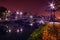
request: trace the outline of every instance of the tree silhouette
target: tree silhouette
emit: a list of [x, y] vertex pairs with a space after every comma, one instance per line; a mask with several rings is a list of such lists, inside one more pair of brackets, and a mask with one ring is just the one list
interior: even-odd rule
[[6, 12], [7, 10], [7, 8], [1, 6], [0, 9], [0, 17], [4, 16], [3, 15], [3, 12]]

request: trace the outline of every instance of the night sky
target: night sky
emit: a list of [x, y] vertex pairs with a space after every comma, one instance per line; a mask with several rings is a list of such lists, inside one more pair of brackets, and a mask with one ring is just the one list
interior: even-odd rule
[[[3, 6], [12, 11], [16, 11], [14, 10], [25, 12], [29, 12], [35, 14], [42, 15], [46, 15], [44, 16], [49, 15], [50, 15], [50, 12], [44, 10], [47, 10], [48, 8], [47, 9], [48, 3], [50, 0], [0, 0], [0, 6]], [[56, 16], [60, 16], [60, 13], [58, 11]]]

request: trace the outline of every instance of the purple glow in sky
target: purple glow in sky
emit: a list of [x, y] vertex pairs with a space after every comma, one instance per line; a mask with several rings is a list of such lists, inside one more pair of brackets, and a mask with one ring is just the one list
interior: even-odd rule
[[48, 2], [50, 2], [50, 0], [0, 0], [0, 6], [3, 6], [10, 10], [15, 11], [16, 10], [24, 12], [30, 12], [34, 14], [41, 15], [51, 15], [48, 13], [51, 13], [44, 10], [48, 9], [47, 6], [48, 6]]

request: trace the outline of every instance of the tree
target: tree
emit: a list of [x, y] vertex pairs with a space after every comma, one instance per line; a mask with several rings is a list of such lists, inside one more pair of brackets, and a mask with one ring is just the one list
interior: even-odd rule
[[30, 40], [42, 40], [42, 33], [44, 30], [46, 25], [45, 24], [43, 25], [39, 28], [33, 31], [29, 38], [27, 39]]
[[[59, 34], [60, 30], [60, 24], [52, 24], [48, 23], [44, 25], [43, 25], [39, 28], [34, 31], [33, 31], [28, 40], [60, 40], [60, 32]], [[54, 25], [54, 26], [53, 27], [53, 25]]]
[[0, 17], [4, 16], [3, 15], [2, 13], [6, 11], [7, 9], [4, 7], [0, 7]]
[[4, 19], [8, 17], [9, 15], [7, 11], [8, 11], [7, 8], [3, 7], [0, 7], [0, 18], [3, 18]]

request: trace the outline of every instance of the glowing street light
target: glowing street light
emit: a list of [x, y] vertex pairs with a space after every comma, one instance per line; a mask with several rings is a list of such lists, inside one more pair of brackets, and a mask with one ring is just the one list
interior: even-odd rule
[[51, 2], [53, 3], [49, 3], [50, 5], [50, 6], [51, 18], [50, 20], [53, 21], [55, 21], [55, 13], [57, 8], [56, 7], [54, 1]]
[[33, 26], [33, 23], [28, 24], [31, 26]]
[[5, 32], [7, 32], [11, 33], [11, 29], [10, 29]]
[[0, 19], [1, 21], [1, 17]]
[[11, 32], [11, 29], [9, 29], [8, 32]]
[[5, 20], [8, 20], [8, 18], [5, 18]]
[[55, 5], [52, 1], [52, 3], [50, 3], [50, 7], [51, 9], [55, 9]]
[[20, 31], [22, 32], [23, 30], [21, 27]]
[[33, 18], [32, 14], [30, 17], [31, 18]]
[[24, 13], [20, 12], [20, 16], [21, 15]]
[[52, 2], [50, 5], [51, 7], [55, 5], [53, 4]]
[[54, 4], [50, 4], [51, 9], [52, 9], [56, 8], [54, 6]]
[[19, 29], [17, 29], [17, 34], [19, 31]]
[[18, 10], [16, 13], [19, 14]]
[[12, 11], [8, 10], [8, 14], [9, 13]]

